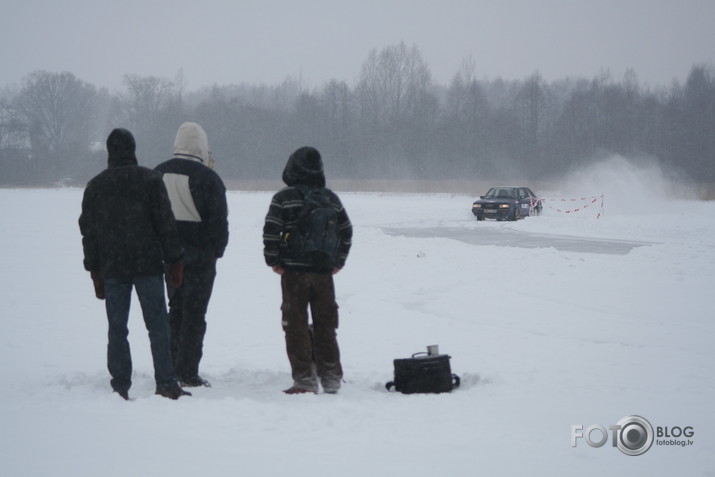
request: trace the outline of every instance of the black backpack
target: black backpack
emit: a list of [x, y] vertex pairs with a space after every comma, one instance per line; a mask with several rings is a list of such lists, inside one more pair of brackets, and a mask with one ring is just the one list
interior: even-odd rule
[[304, 204], [297, 218], [295, 229], [290, 232], [287, 243], [292, 256], [296, 259], [316, 267], [327, 268], [335, 267], [337, 263], [337, 253], [339, 244], [338, 225], [338, 214], [333, 203], [330, 199], [330, 191], [325, 188], [309, 188], [302, 186], [298, 186], [304, 197]]

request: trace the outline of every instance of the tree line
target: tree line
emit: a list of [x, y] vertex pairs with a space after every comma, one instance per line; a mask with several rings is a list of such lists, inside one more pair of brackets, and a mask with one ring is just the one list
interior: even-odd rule
[[522, 80], [480, 79], [475, 60], [467, 57], [448, 86], [436, 84], [418, 48], [402, 43], [370, 51], [354, 84], [332, 80], [318, 87], [305, 86], [300, 79], [288, 78], [279, 85], [216, 85], [187, 92], [181, 72], [173, 79], [124, 75], [121, 90], [112, 94], [67, 73], [36, 71], [28, 74], [17, 88], [0, 90], [0, 186], [82, 185], [107, 165], [103, 142], [113, 127], [124, 127], [135, 133], [140, 163], [151, 167], [170, 157], [177, 127], [184, 121], [196, 121], [206, 129], [218, 171], [227, 180], [278, 179], [289, 154], [298, 147], [311, 144], [322, 152], [331, 179], [496, 179], [510, 177], [544, 180], [556, 178], [601, 156], [619, 154], [658, 162], [704, 182], [715, 182], [715, 73], [710, 65], [693, 65], [685, 82], [657, 88], [643, 87], [632, 70], [616, 80], [607, 71], [592, 79], [580, 78], [546, 82], [538, 72]]

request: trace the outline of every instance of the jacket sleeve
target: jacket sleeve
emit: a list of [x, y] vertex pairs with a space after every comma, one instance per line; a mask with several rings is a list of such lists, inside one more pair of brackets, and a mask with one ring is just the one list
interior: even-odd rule
[[172, 264], [180, 262], [183, 257], [183, 250], [179, 238], [175, 219], [171, 207], [166, 188], [160, 174], [157, 173], [152, 190], [154, 196], [151, 203], [156, 205], [153, 208], [153, 216], [154, 228], [157, 233], [162, 247], [163, 259], [165, 263]]
[[207, 222], [207, 229], [211, 237], [211, 242], [214, 247], [214, 258], [221, 258], [224, 254], [229, 239], [228, 216], [228, 210], [225, 187], [220, 178], [216, 174], [215, 179], [212, 185], [211, 200], [211, 207], [207, 208], [209, 214], [205, 219]]
[[83, 262], [85, 270], [98, 272], [100, 270], [99, 249], [94, 227], [95, 229], [93, 205], [95, 201], [92, 196], [92, 189], [89, 185], [84, 192], [82, 203], [82, 211], [78, 221], [82, 240], [84, 258]]
[[336, 209], [338, 213], [338, 231], [340, 238], [340, 243], [338, 249], [338, 268], [343, 268], [345, 264], [351, 248], [353, 231], [351, 222], [345, 209], [337, 195], [334, 195], [335, 199]]
[[272, 199], [265, 219], [263, 231], [264, 255], [265, 262], [269, 266], [274, 266], [280, 264], [279, 254], [280, 250], [280, 244], [283, 234], [285, 223], [283, 217], [283, 209], [281, 204], [276, 195]]

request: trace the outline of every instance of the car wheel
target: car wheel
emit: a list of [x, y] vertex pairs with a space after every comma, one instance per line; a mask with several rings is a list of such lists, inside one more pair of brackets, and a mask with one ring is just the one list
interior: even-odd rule
[[476, 218], [477, 221], [483, 221], [486, 219], [482, 216], [477, 215]]
[[519, 220], [521, 217], [520, 209], [518, 207], [516, 208], [515, 208], [512, 220], [515, 221]]

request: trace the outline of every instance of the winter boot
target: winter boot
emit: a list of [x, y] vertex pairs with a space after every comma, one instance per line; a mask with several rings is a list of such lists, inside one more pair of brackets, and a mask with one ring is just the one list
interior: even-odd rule
[[304, 394], [308, 393], [317, 394], [317, 391], [304, 389], [293, 386], [293, 387], [287, 389], [283, 391], [286, 394]]
[[115, 390], [116, 393], [125, 400], [129, 401], [128, 391], [122, 390]]
[[191, 393], [185, 391], [181, 388], [177, 382], [170, 382], [172, 383], [158, 384], [157, 385], [155, 394], [175, 400], [182, 396], [191, 396]]
[[194, 377], [184, 378], [180, 379], [180, 385], [183, 387], [208, 387], [208, 388], [212, 387], [211, 383], [207, 380], [198, 375], [192, 376]]

